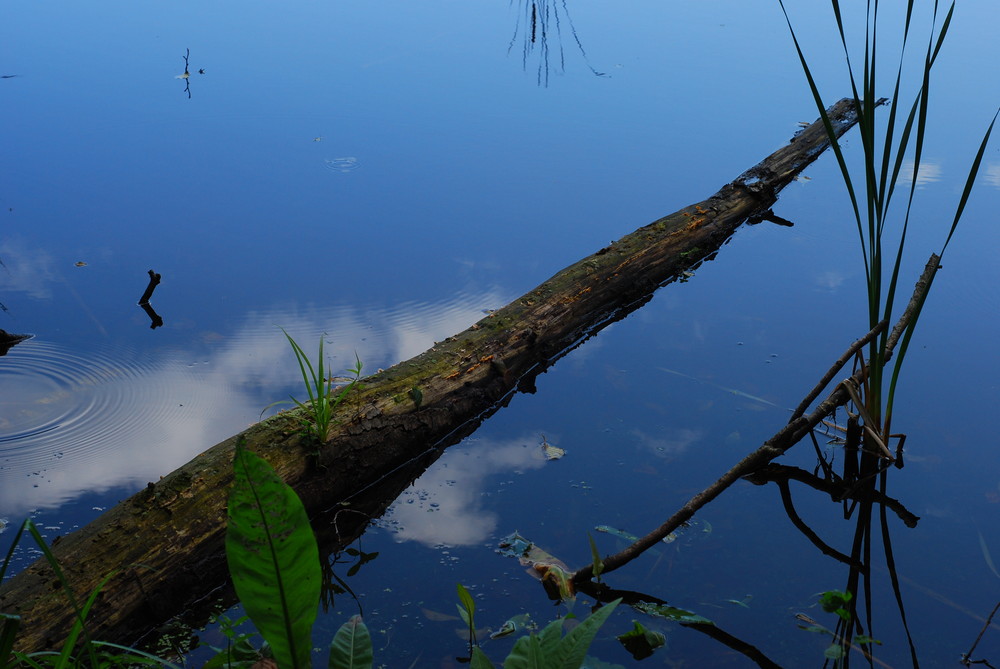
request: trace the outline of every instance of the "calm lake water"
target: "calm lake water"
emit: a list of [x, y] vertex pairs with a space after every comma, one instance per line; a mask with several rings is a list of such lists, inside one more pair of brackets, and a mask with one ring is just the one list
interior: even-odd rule
[[[260, 417], [263, 407], [299, 391], [297, 368], [279, 325], [305, 345], [326, 332], [334, 365], [385, 368], [464, 328], [578, 259], [664, 214], [703, 199], [783, 144], [816, 113], [777, 2], [536, 2], [535, 42], [531, 42], [531, 3], [396, 2], [381, 3], [9, 3], [0, 46], [3, 151], [0, 155], [0, 329], [36, 335], [0, 358], [0, 508], [2, 551], [22, 518], [32, 516], [51, 538], [66, 533]], [[795, 225], [745, 227], [687, 282], [666, 286], [650, 303], [571, 353], [466, 440], [448, 450], [368, 531], [356, 548], [379, 556], [348, 578], [349, 560], [336, 568], [359, 599], [341, 595], [316, 630], [317, 647], [361, 607], [376, 646], [376, 661], [390, 667], [453, 667], [465, 648], [455, 609], [457, 582], [474, 592], [483, 628], [526, 612], [540, 625], [569, 611], [585, 616], [591, 599], [556, 606], [516, 562], [495, 552], [501, 538], [516, 531], [574, 567], [589, 563], [588, 531], [605, 554], [623, 545], [597, 525], [643, 535], [781, 427], [796, 404], [866, 325], [863, 266], [850, 207], [833, 156], [825, 155], [783, 193], [774, 211]], [[1000, 475], [992, 414], [998, 402], [1000, 144], [993, 141], [960, 229], [946, 255], [907, 361], [892, 427], [906, 433], [907, 467], [891, 473], [888, 493], [921, 518], [915, 529], [888, 518], [907, 621], [922, 665], [949, 666], [969, 648], [1000, 595], [990, 551], [1000, 558]], [[847, 567], [824, 555], [789, 522], [776, 487], [740, 482], [707, 507], [679, 540], [607, 577], [614, 587], [643, 591], [706, 617], [784, 666], [821, 666], [829, 638], [797, 628], [799, 612], [832, 629], [836, 618], [816, 606], [818, 592], [846, 587]], [[975, 150], [1000, 99], [998, 10], [991, 0], [965, 0], [959, 6], [936, 70], [930, 122], [902, 282], [907, 293], [928, 255], [941, 247]], [[609, 666], [636, 664], [614, 639], [640, 621], [669, 640], [643, 666], [749, 666], [749, 660], [703, 634], [623, 608], [608, 621], [590, 652]], [[829, 103], [850, 93], [833, 19], [826, 4], [791, 0], [788, 5]], [[893, 667], [912, 663], [875, 526], [871, 628], [879, 660]], [[849, 554], [855, 525], [829, 497], [792, 483], [796, 511], [830, 546]], [[151, 302], [162, 327], [137, 305], [151, 269], [163, 276]], [[813, 471], [817, 456], [804, 442], [780, 461]], [[1000, 661], [1000, 628], [988, 631], [976, 654]], [[513, 644], [510, 637], [483, 645], [497, 664]], [[545, 460], [542, 442], [566, 449], [562, 459]], [[25, 545], [15, 559], [22, 569], [36, 554]], [[855, 155], [861, 142], [853, 131], [844, 144]]]

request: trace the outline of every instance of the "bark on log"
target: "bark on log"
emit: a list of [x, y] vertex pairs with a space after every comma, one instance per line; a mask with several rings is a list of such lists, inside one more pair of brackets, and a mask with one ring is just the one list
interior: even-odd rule
[[[299, 431], [303, 415], [295, 410], [268, 419], [202, 453], [190, 462], [111, 509], [89, 525], [52, 543], [66, 575], [77, 594], [88, 593], [112, 570], [121, 570], [105, 587], [87, 622], [94, 638], [129, 643], [148, 625], [163, 620], [217, 588], [226, 578], [223, 544], [227, 490], [232, 479], [232, 451], [238, 438], [245, 438], [250, 448], [267, 459], [282, 478], [296, 489], [311, 514], [326, 510], [372, 486], [418, 457], [432, 461], [444, 448], [472, 432], [483, 419], [506, 404], [516, 391], [533, 392], [535, 377], [590, 336], [645, 304], [657, 289], [711, 258], [744, 221], [765, 218], [779, 191], [830, 145], [823, 123], [817, 120], [783, 147], [712, 196], [643, 227], [565, 269], [519, 299], [419, 355], [364, 380], [364, 387], [341, 406], [337, 422], [321, 452], [313, 457]], [[40, 560], [0, 587], [0, 610], [22, 616], [23, 626], [15, 648], [28, 652], [60, 646], [73, 618], [51, 569]], [[844, 98], [827, 111], [839, 137], [856, 123], [853, 101]], [[422, 401], [414, 403], [412, 389], [419, 388]]]

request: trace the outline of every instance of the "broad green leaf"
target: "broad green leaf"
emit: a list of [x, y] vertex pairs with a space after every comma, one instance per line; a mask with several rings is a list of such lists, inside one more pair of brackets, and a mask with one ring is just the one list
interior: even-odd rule
[[542, 646], [538, 636], [533, 635], [519, 638], [503, 664], [504, 669], [548, 669], [556, 666], [545, 655], [542, 650]]
[[234, 462], [235, 481], [229, 497], [226, 551], [229, 568], [237, 595], [257, 629], [272, 648], [275, 659], [281, 669], [297, 669], [310, 666], [311, 628], [317, 614], [321, 585], [321, 570], [317, 545], [304, 508], [296, 493], [280, 479], [263, 459], [247, 450], [242, 442], [237, 447]]
[[470, 669], [495, 669], [493, 664], [481, 649], [480, 647], [476, 646], [473, 649], [470, 665]]
[[550, 666], [556, 669], [579, 669], [586, 657], [586, 653], [593, 640], [600, 628], [621, 601], [619, 598], [597, 610], [576, 627], [559, 642]]
[[475, 626], [474, 622], [475, 602], [473, 598], [466, 588], [459, 582], [456, 586], [461, 605], [456, 605], [459, 613], [462, 619], [469, 628], [471, 633], [474, 631]]
[[372, 644], [369, 632], [359, 615], [354, 615], [341, 626], [331, 643], [329, 659], [329, 669], [371, 669], [373, 662], [373, 655]]
[[552, 652], [558, 645], [562, 637], [563, 624], [565, 619], [558, 619], [550, 622], [541, 632], [538, 636], [541, 647], [545, 652]]

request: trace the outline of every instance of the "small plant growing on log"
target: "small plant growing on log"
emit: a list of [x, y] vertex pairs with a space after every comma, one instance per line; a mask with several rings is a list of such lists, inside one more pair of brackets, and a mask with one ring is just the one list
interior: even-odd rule
[[327, 441], [330, 429], [334, 423], [334, 414], [337, 408], [358, 384], [361, 376], [362, 363], [356, 353], [356, 366], [347, 370], [349, 377], [334, 377], [324, 362], [324, 338], [320, 337], [318, 359], [315, 367], [301, 347], [286, 331], [281, 329], [294, 351], [309, 401], [303, 402], [294, 397], [269, 404], [264, 410], [283, 403], [293, 403], [307, 414], [311, 420], [303, 422], [304, 431], [320, 445]]

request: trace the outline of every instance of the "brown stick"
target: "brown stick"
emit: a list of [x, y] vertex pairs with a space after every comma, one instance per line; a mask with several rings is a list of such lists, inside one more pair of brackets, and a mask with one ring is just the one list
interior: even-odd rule
[[847, 350], [834, 364], [812, 390], [802, 401], [794, 411], [789, 421], [791, 422], [802, 416], [808, 407], [821, 393], [829, 384], [833, 378], [849, 360], [853, 358], [859, 350], [884, 330], [888, 325], [888, 319], [884, 319], [863, 337], [855, 341]]
[[[659, 527], [616, 554], [603, 558], [604, 568], [602, 573], [607, 573], [623, 566], [663, 539], [693, 517], [697, 511], [713, 500], [737, 480], [761, 468], [796, 444], [835, 409], [848, 401], [850, 397], [843, 384], [839, 384], [828, 397], [809, 415], [795, 418], [756, 450], [746, 456], [715, 482], [693, 497]], [[919, 310], [938, 266], [939, 257], [933, 253], [915, 287], [911, 299], [888, 339], [884, 358], [886, 362], [890, 359], [894, 348], [913, 315]], [[571, 578], [575, 581], [590, 579], [592, 575], [592, 564], [577, 570]], [[862, 383], [866, 374], [863, 368], [850, 377], [858, 384]]]

